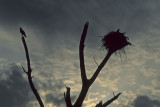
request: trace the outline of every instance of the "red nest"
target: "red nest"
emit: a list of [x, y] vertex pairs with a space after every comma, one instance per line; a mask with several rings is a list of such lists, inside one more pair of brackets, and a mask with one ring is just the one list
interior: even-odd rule
[[129, 41], [128, 43], [129, 38], [124, 35], [126, 33], [123, 33], [119, 32], [119, 28], [117, 31], [114, 31], [110, 32], [107, 34], [102, 38], [102, 47], [108, 51], [109, 53], [109, 51], [112, 52], [116, 52], [118, 50], [124, 51], [124, 47], [128, 45], [132, 45]]

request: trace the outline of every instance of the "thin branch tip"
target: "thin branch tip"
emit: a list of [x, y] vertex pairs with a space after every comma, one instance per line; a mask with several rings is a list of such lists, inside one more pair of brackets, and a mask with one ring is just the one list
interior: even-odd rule
[[23, 72], [24, 71], [28, 76], [28, 73], [22, 65]]
[[85, 25], [89, 25], [89, 21], [86, 21]]
[[94, 57], [93, 56], [94, 62], [95, 62], [97, 66], [99, 66]]

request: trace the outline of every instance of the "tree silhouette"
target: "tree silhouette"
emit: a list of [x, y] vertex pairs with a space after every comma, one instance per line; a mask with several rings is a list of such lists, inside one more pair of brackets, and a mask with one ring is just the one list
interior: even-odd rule
[[[79, 95], [77, 99], [74, 104], [72, 104], [70, 96], [70, 87], [66, 87], [66, 91], [67, 90], [64, 94], [64, 96], [66, 104], [67, 107], [81, 107], [86, 96], [90, 87], [93, 83], [106, 63], [110, 57], [113, 53], [119, 50], [125, 53], [124, 48], [125, 46], [130, 45], [132, 44], [126, 40], [128, 40], [128, 39], [125, 35], [124, 37], [124, 33], [120, 33], [118, 28], [117, 32], [113, 31], [106, 35], [102, 38], [102, 47], [107, 50], [107, 53], [105, 57], [102, 62], [98, 66], [92, 77], [89, 79], [87, 78], [86, 73], [84, 61], [84, 49], [85, 45], [84, 44], [87, 33], [88, 28], [89, 24], [89, 22], [86, 22], [84, 26], [84, 28], [81, 37], [79, 47], [79, 52], [80, 68], [82, 84], [82, 87]], [[116, 95], [113, 95], [115, 96], [103, 104], [101, 100], [96, 106], [97, 107], [105, 107], [109, 105], [111, 103], [118, 98], [121, 93], [120, 93]]]
[[24, 72], [27, 74], [29, 83], [33, 93], [34, 93], [35, 96], [40, 106], [40, 107], [44, 107], [44, 105], [39, 94], [38, 95], [37, 89], [36, 89], [32, 80], [32, 73], [31, 75], [32, 71], [30, 61], [29, 54], [26, 42], [24, 36], [22, 36], [22, 42], [24, 46], [26, 57], [27, 61], [28, 71], [25, 70], [23, 66], [22, 67]]
[[[121, 51], [121, 52], [125, 53], [124, 47], [128, 45], [132, 45], [129, 41], [128, 43], [129, 38], [124, 35], [126, 33], [123, 33], [119, 32], [119, 28], [116, 32], [114, 31], [110, 32], [103, 37], [102, 40], [102, 47], [107, 50], [107, 54], [106, 55], [100, 64], [97, 68], [93, 75], [90, 79], [87, 78], [86, 73], [84, 61], [84, 49], [85, 45], [84, 44], [87, 33], [88, 28], [89, 24], [89, 22], [86, 22], [85, 26], [84, 24], [84, 28], [81, 37], [79, 47], [79, 51], [80, 69], [81, 73], [82, 87], [79, 95], [77, 99], [73, 105], [71, 101], [70, 92], [71, 88], [66, 86], [66, 90], [68, 90], [64, 93], [64, 97], [66, 104], [67, 107], [81, 107], [86, 96], [90, 87], [93, 83], [99, 74], [102, 69], [105, 65], [109, 59], [111, 55], [117, 51]], [[28, 68], [27, 71], [25, 70], [23, 66], [22, 67], [24, 72], [27, 74], [29, 83], [32, 90], [40, 106], [40, 107], [44, 107], [44, 105], [39, 94], [38, 95], [37, 89], [36, 89], [32, 80], [32, 71], [30, 61], [29, 54], [27, 46], [25, 39], [25, 37], [22, 33], [22, 37], [22, 42], [24, 46], [26, 56], [27, 64]], [[119, 93], [116, 95], [115, 96], [113, 92], [114, 97], [104, 103], [103, 104], [101, 100], [95, 107], [105, 107], [107, 106], [117, 99], [121, 93]], [[19, 32], [23, 33], [22, 32], [22, 30]], [[24, 30], [23, 32], [25, 33]]]

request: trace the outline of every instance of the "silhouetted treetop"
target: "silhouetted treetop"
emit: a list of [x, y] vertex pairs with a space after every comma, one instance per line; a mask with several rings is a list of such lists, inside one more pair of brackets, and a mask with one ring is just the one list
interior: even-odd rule
[[114, 53], [115, 52], [118, 50], [122, 51], [123, 53], [124, 51], [124, 47], [128, 45], [132, 45], [129, 41], [128, 43], [129, 38], [124, 35], [126, 33], [123, 33], [119, 32], [119, 28], [117, 31], [112, 31], [107, 34], [104, 36], [103, 35], [102, 42], [102, 48], [106, 49], [108, 51], [109, 53], [109, 51]]

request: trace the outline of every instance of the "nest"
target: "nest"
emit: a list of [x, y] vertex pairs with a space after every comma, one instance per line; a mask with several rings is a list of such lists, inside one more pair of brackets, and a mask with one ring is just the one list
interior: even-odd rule
[[129, 41], [128, 43], [129, 38], [124, 35], [126, 33], [123, 33], [119, 32], [119, 28], [117, 31], [114, 31], [110, 32], [104, 36], [103, 35], [102, 42], [102, 47], [108, 51], [109, 53], [109, 51], [112, 52], [116, 52], [118, 50], [123, 51], [121, 52], [125, 53], [124, 47], [128, 45], [132, 45]]

